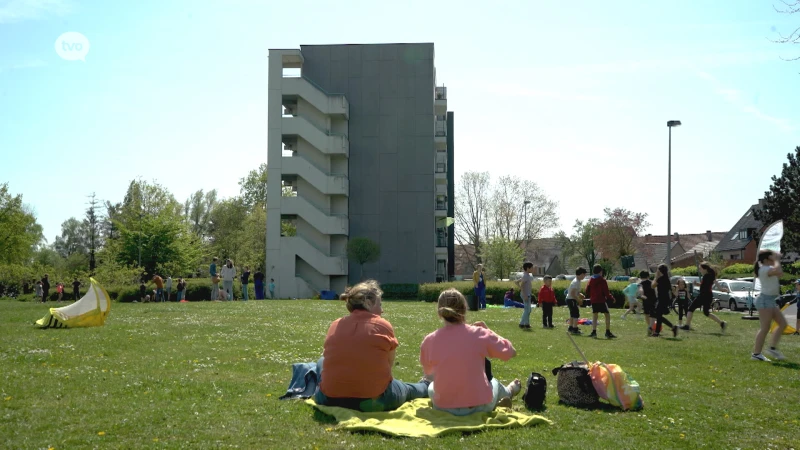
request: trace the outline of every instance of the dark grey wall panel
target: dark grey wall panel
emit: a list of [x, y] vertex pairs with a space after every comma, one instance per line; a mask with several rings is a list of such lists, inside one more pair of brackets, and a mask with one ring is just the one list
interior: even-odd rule
[[[381, 244], [382, 254], [379, 263], [365, 265], [364, 275], [378, 278], [383, 283], [429, 282], [435, 280], [434, 163], [435, 159], [433, 89], [433, 44], [423, 44], [357, 45], [343, 46], [301, 46], [305, 59], [304, 74], [324, 89], [345, 94], [350, 102], [349, 138], [350, 142], [350, 194], [349, 199], [350, 237], [369, 237]], [[359, 267], [351, 262], [349, 283], [358, 281]]]

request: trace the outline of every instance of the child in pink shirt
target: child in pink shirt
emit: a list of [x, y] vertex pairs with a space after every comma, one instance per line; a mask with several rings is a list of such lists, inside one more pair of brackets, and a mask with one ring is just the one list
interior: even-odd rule
[[521, 384], [517, 378], [506, 387], [494, 378], [490, 382], [486, 375], [486, 357], [496, 358], [506, 361], [517, 355], [512, 343], [492, 331], [481, 321], [469, 326], [465, 323], [467, 306], [465, 297], [455, 289], [447, 289], [440, 294], [438, 302], [438, 315], [444, 322], [445, 326], [425, 337], [421, 345], [420, 361], [427, 380], [432, 381], [428, 389], [428, 393], [434, 408], [460, 416], [478, 412], [491, 412], [503, 399], [508, 399], [505, 404], [510, 405], [510, 399], [521, 391]]

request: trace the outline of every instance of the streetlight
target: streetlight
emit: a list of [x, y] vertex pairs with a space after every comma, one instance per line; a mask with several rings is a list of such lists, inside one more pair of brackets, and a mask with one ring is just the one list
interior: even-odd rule
[[669, 131], [668, 158], [668, 224], [666, 244], [666, 265], [670, 270], [671, 266], [671, 241], [672, 237], [671, 232], [671, 131], [673, 127], [677, 127], [681, 125], [680, 120], [669, 120], [667, 124]]
[[525, 256], [527, 259], [528, 241], [528, 231], [527, 212], [527, 208], [531, 201], [525, 199], [523, 208], [524, 212], [524, 226], [525, 248]]

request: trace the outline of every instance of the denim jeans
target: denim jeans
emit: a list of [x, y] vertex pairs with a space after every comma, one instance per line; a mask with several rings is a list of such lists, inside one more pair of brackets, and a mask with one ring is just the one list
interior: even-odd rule
[[170, 288], [166, 288], [166, 296], [165, 301], [170, 301], [171, 297], [171, 293], [172, 289]]
[[177, 300], [179, 303], [182, 299], [183, 301], [183, 291], [177, 291]]
[[259, 281], [255, 281], [254, 285], [255, 291], [255, 299], [258, 300], [263, 300], [264, 298], [264, 286], [263, 282]]
[[434, 381], [428, 388], [428, 394], [432, 401], [433, 408], [442, 411], [444, 411], [457, 416], [465, 416], [474, 413], [479, 413], [490, 412], [494, 410], [498, 402], [502, 399], [511, 396], [510, 392], [496, 379], [492, 379], [490, 383], [493, 393], [493, 397], [491, 402], [487, 404], [472, 407], [456, 408], [440, 408], [435, 405], [433, 401], [435, 394]]
[[164, 300], [164, 292], [163, 288], [157, 288], [156, 291], [156, 299], [153, 300], [163, 302]]
[[[337, 406], [357, 410], [364, 412], [379, 412], [395, 410], [406, 402], [415, 399], [428, 397], [428, 384], [424, 383], [405, 383], [399, 380], [393, 379], [381, 395], [372, 399], [344, 398], [328, 398], [319, 388], [313, 397], [314, 401], [320, 405]], [[317, 364], [317, 370], [320, 386], [323, 375], [323, 366], [324, 358], [320, 358]]]
[[476, 297], [478, 304], [479, 309], [486, 309], [486, 290], [485, 286], [483, 287], [476, 287], [474, 288]]
[[242, 291], [243, 301], [245, 301], [249, 300], [248, 285], [247, 283], [243, 283], [242, 286]]
[[532, 308], [531, 305], [531, 297], [532, 296], [528, 295], [523, 297], [524, 305], [523, 313], [520, 321], [520, 325], [530, 325], [530, 317]]
[[223, 288], [226, 294], [228, 302], [229, 300], [230, 302], [233, 298], [233, 282], [232, 280], [228, 281], [223, 280]]

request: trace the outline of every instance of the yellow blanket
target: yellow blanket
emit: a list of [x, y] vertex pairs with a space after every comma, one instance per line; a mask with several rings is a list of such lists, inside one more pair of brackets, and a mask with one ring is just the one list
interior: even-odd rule
[[510, 428], [553, 423], [541, 416], [523, 414], [504, 407], [498, 407], [491, 413], [472, 414], [467, 416], [455, 416], [449, 413], [433, 409], [428, 398], [407, 402], [395, 411], [376, 413], [365, 413], [345, 408], [317, 405], [311, 398], [305, 402], [326, 414], [333, 416], [339, 423], [338, 428], [351, 431], [374, 431], [395, 436], [418, 437], [434, 437], [453, 432], [467, 432], [498, 428]]

